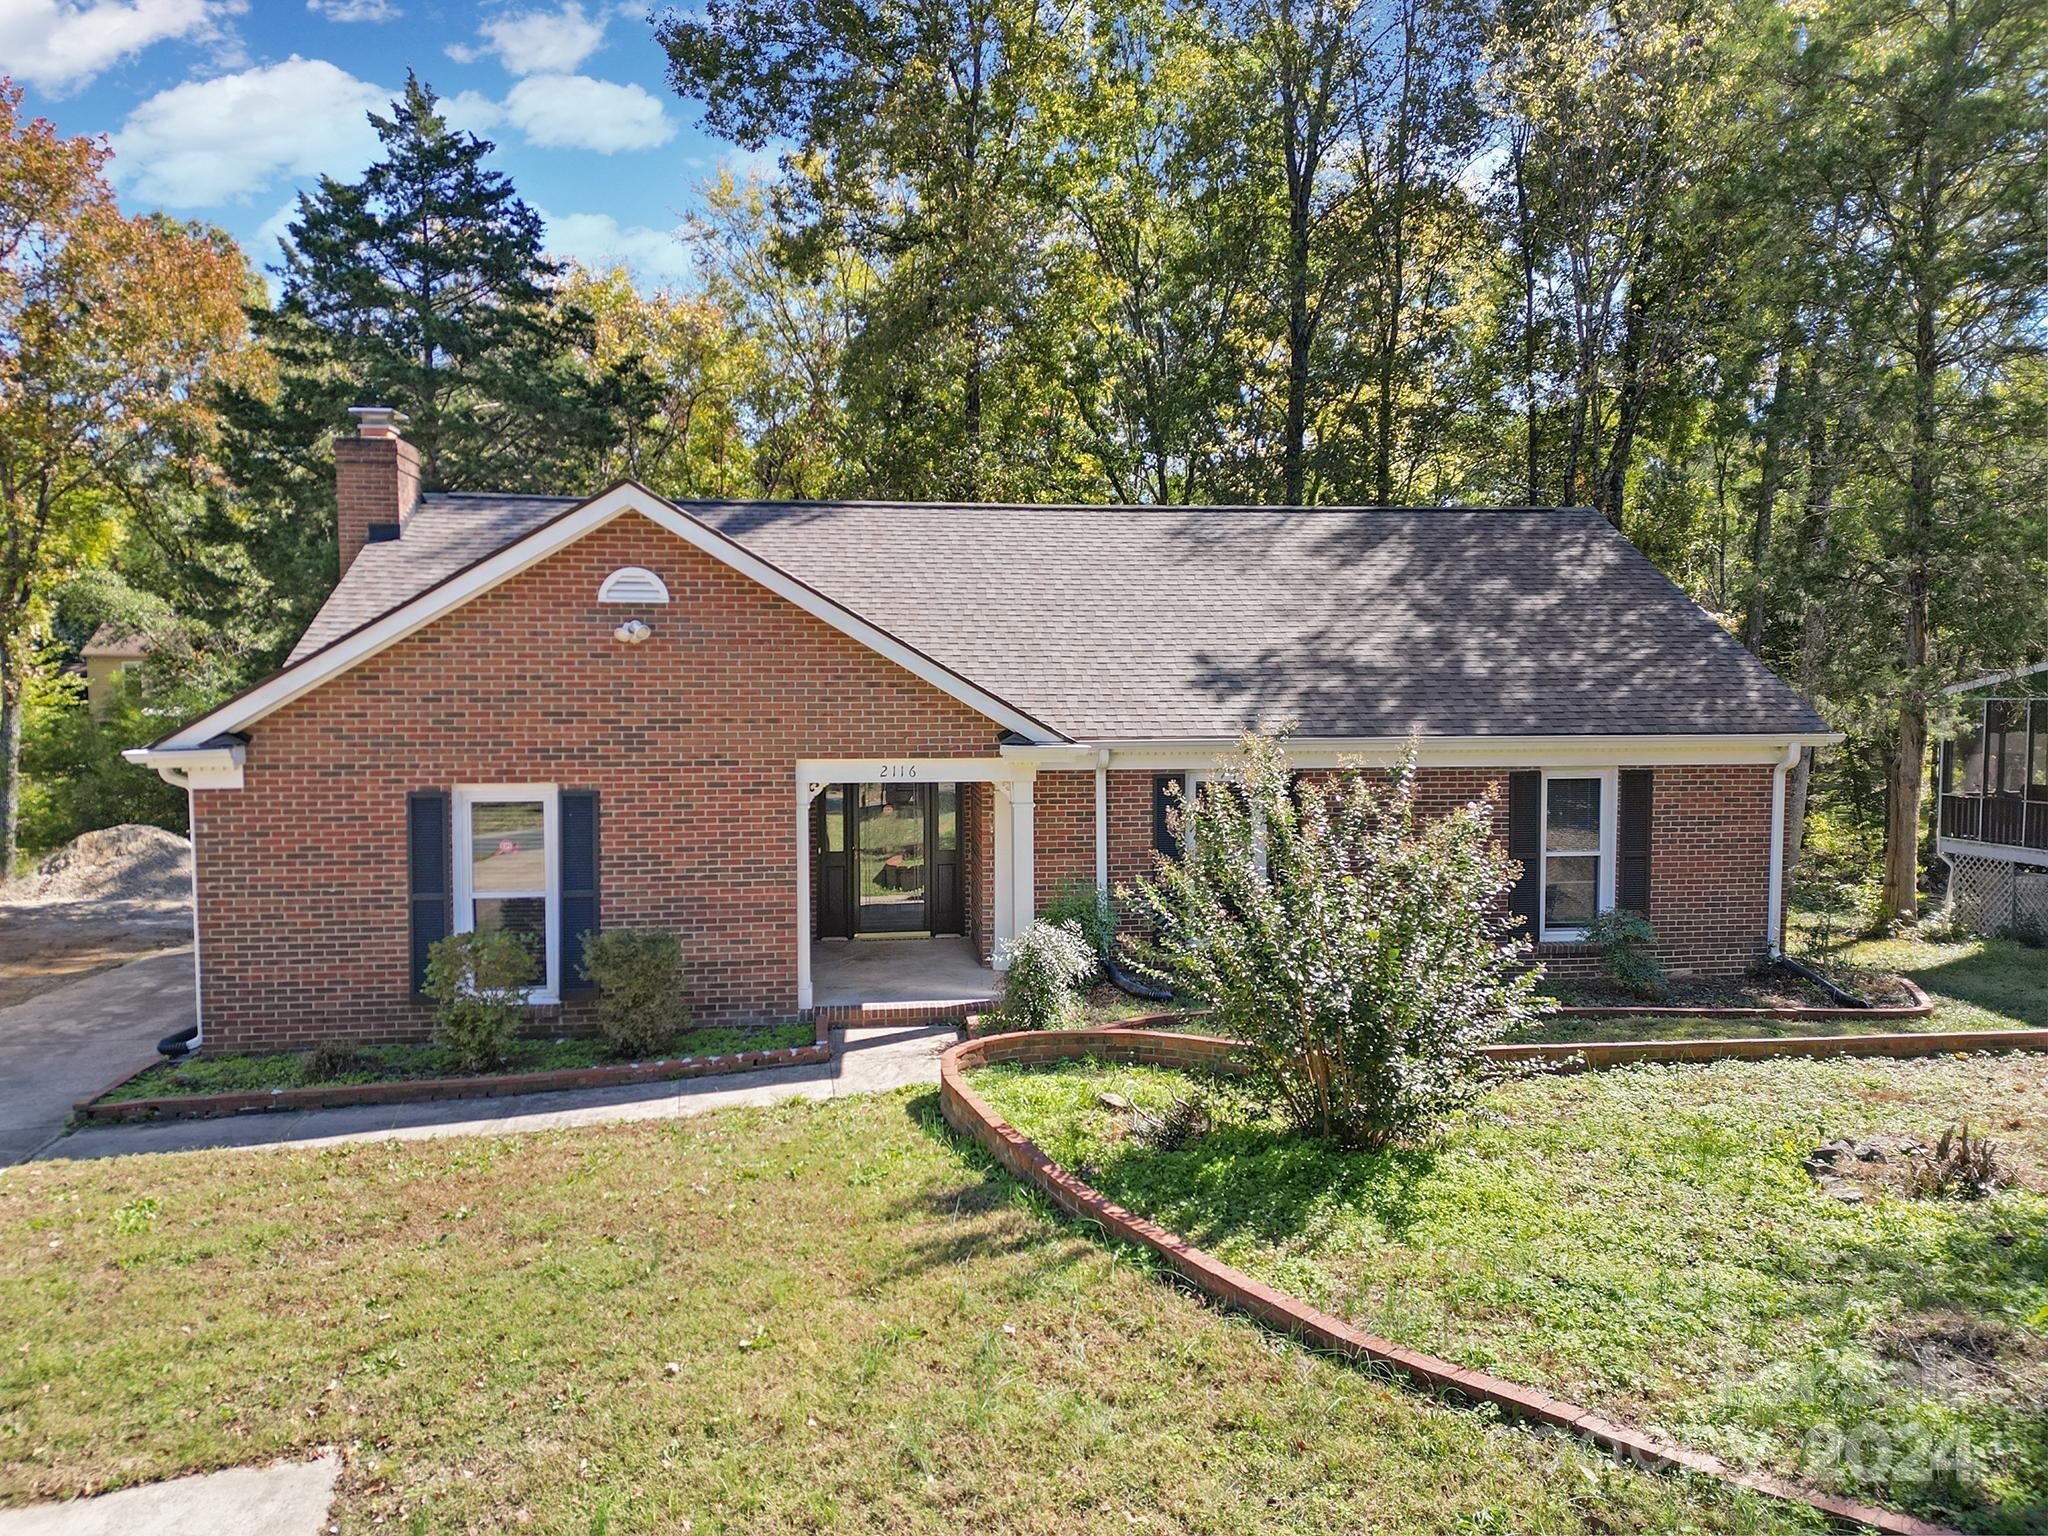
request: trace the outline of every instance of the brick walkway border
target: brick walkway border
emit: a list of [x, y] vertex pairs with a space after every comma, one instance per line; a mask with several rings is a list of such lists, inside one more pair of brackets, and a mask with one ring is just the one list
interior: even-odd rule
[[104, 1096], [159, 1063], [152, 1060], [72, 1105], [77, 1120], [94, 1124], [230, 1117], [254, 1113], [502, 1097], [734, 1074], [762, 1069], [822, 1064], [831, 1061], [830, 1023], [816, 1020], [813, 1044], [659, 1061], [530, 1072], [214, 1094], [166, 1095], [161, 1097], [104, 1102]]
[[[997, 1063], [1040, 1064], [1091, 1057], [1119, 1063], [1202, 1070], [1227, 1069], [1237, 1044], [1220, 1038], [1124, 1028], [996, 1034], [966, 1040], [947, 1049], [940, 1061], [940, 1108], [949, 1125], [987, 1150], [1008, 1172], [1048, 1197], [1065, 1212], [1114, 1238], [1152, 1251], [1203, 1294], [1264, 1324], [1352, 1360], [1389, 1368], [1430, 1389], [1496, 1405], [1511, 1414], [1583, 1437], [1621, 1459], [1655, 1470], [1685, 1469], [1764, 1495], [1806, 1505], [1834, 1518], [1895, 1536], [1958, 1536], [1946, 1527], [1825, 1492], [1770, 1473], [1735, 1468], [1717, 1458], [1613, 1422], [1579, 1405], [1403, 1347], [1355, 1328], [1229, 1266], [1159, 1225], [1122, 1208], [1062, 1167], [992, 1110], [965, 1082], [970, 1070]], [[2030, 1032], [2048, 1040], [2048, 1030]]]

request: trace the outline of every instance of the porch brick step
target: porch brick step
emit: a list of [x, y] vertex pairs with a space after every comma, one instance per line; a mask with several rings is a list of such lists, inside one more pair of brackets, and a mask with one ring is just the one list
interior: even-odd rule
[[987, 1011], [992, 998], [970, 998], [944, 1001], [879, 1001], [815, 1006], [801, 1015], [803, 1019], [831, 1028], [926, 1025], [963, 1022], [968, 1016]]

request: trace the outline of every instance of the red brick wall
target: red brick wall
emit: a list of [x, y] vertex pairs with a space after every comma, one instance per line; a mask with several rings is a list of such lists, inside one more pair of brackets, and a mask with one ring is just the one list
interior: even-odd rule
[[973, 782], [960, 785], [963, 835], [962, 849], [966, 931], [978, 957], [986, 963], [992, 958], [994, 939], [994, 833], [995, 793], [988, 782]]
[[[406, 792], [464, 784], [537, 782], [601, 792], [602, 917], [607, 926], [662, 926], [682, 934], [697, 1017], [706, 1022], [787, 1018], [796, 1006], [794, 762], [803, 757], [907, 755], [992, 756], [1000, 727], [643, 519], [628, 514], [252, 727], [243, 789], [194, 796], [206, 1046], [219, 1050], [283, 1048], [332, 1039], [417, 1040], [430, 1029], [429, 1010], [408, 1000]], [[595, 603], [600, 580], [621, 565], [648, 566], [668, 583], [671, 605], [638, 611], [655, 629], [647, 643], [627, 648], [610, 634], [627, 610]]]
[[[1739, 975], [1764, 951], [1772, 768], [1764, 765], [1656, 766], [1653, 771], [1651, 916], [1662, 960], [1674, 973], [1713, 976]], [[1093, 772], [1048, 771], [1038, 775], [1037, 889], [1042, 902], [1068, 878], [1093, 879]], [[1151, 772], [1115, 770], [1109, 774], [1110, 872], [1112, 887], [1128, 886], [1148, 868], [1151, 856]], [[1499, 806], [1496, 831], [1504, 840], [1506, 769], [1432, 769], [1418, 774], [1418, 806], [1424, 816], [1439, 817], [1491, 792]], [[1544, 945], [1537, 951], [1551, 973], [1564, 977], [1599, 975], [1598, 955], [1583, 945]]]
[[1079, 882], [1092, 888], [1095, 882], [1094, 773], [1089, 770], [1040, 772], [1036, 780], [1034, 796], [1034, 890], [1036, 910], [1042, 911], [1064, 889]]

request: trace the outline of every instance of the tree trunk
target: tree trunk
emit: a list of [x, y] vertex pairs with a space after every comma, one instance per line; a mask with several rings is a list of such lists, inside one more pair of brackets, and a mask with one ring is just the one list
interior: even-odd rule
[[1881, 914], [1885, 921], [1911, 921], [1917, 914], [1919, 829], [1927, 740], [1926, 670], [1931, 656], [1931, 537], [1935, 514], [1936, 393], [1939, 365], [1934, 304], [1924, 295], [1918, 304], [1915, 326], [1912, 438], [1904, 535], [1902, 685], [1892, 758], [1889, 770]]
[[1752, 526], [1751, 549], [1751, 580], [1743, 626], [1743, 643], [1751, 653], [1760, 655], [1766, 612], [1766, 576], [1777, 499], [1782, 478], [1782, 421], [1788, 397], [1787, 380], [1794, 366], [1787, 352], [1780, 351], [1771, 400], [1765, 410], [1757, 501]]
[[[1809, 371], [1808, 427], [1806, 436], [1807, 490], [1799, 529], [1801, 608], [1800, 692], [1810, 703], [1819, 692], [1827, 644], [1826, 610], [1817, 589], [1828, 555], [1835, 468], [1830, 452], [1828, 423], [1815, 395], [1816, 376]], [[1792, 817], [1786, 863], [1786, 880], [1788, 889], [1802, 855], [1815, 752], [1811, 747], [1803, 752], [1792, 782]]]
[[1290, 194], [1287, 285], [1288, 308], [1287, 325], [1288, 370], [1283, 449], [1283, 504], [1291, 507], [1304, 504], [1306, 409], [1310, 378], [1312, 323], [1309, 308], [1310, 207], [1306, 179], [1302, 178]]
[[1530, 210], [1525, 174], [1526, 129], [1511, 133], [1510, 148], [1514, 192], [1516, 238], [1522, 282], [1523, 318], [1521, 345], [1522, 378], [1525, 398], [1526, 505], [1541, 505], [1537, 400], [1536, 395], [1535, 261]]
[[18, 826], [20, 807], [20, 761], [24, 680], [14, 665], [7, 644], [0, 640], [0, 884], [13, 876], [18, 850]]

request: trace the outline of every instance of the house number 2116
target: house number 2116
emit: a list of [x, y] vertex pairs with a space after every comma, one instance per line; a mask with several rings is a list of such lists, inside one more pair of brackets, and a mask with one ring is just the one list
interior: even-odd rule
[[883, 780], [893, 780], [916, 779], [918, 775], [918, 764], [885, 764], [879, 768], [879, 777]]

